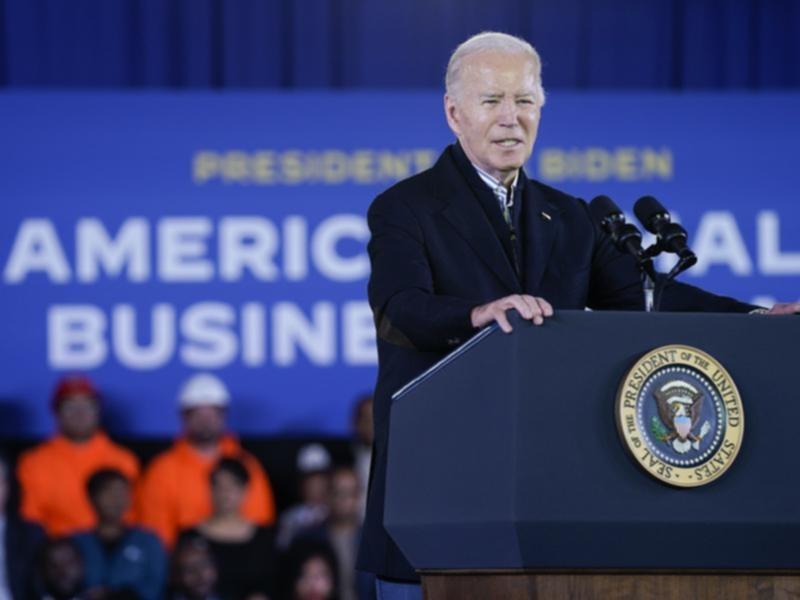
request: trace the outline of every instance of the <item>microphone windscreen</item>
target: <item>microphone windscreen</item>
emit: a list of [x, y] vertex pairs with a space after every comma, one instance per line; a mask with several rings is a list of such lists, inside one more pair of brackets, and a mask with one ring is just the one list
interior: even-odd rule
[[651, 226], [652, 219], [657, 215], [662, 214], [667, 215], [668, 213], [662, 204], [652, 196], [643, 196], [637, 200], [634, 206], [634, 213], [637, 218], [650, 233], [655, 233]]
[[618, 214], [622, 214], [621, 211], [614, 201], [605, 195], [599, 195], [592, 200], [589, 205], [590, 214], [596, 222], [601, 223], [606, 218], [611, 215]]

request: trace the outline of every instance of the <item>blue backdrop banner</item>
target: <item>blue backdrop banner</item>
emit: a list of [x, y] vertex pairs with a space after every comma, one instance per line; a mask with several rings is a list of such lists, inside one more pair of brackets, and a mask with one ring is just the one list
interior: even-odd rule
[[[115, 433], [131, 436], [170, 436], [179, 428], [175, 397], [183, 380], [198, 370], [216, 372], [235, 396], [230, 413], [233, 430], [250, 435], [347, 433], [353, 400], [372, 387], [376, 370], [375, 337], [365, 292], [368, 275], [366, 209], [377, 192], [431, 165], [451, 139], [437, 93], [27, 93], [0, 94], [0, 199], [0, 293], [1, 329], [0, 436], [35, 437], [50, 432], [49, 395], [54, 382], [63, 372], [88, 372], [103, 391], [105, 416]], [[683, 279], [714, 291], [762, 303], [800, 298], [800, 211], [791, 182], [796, 140], [800, 138], [800, 95], [551, 94], [543, 113], [536, 149], [526, 171], [536, 179], [587, 199], [604, 192], [628, 211], [640, 195], [654, 194], [684, 222], [700, 261]]]

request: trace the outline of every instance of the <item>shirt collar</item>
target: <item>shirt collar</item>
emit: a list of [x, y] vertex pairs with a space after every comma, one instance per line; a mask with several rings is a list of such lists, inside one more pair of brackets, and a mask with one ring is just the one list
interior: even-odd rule
[[513, 198], [515, 189], [519, 179], [519, 169], [509, 187], [505, 186], [501, 181], [484, 171], [473, 163], [471, 163], [473, 167], [484, 183], [497, 195], [502, 196], [504, 200], [508, 197]]

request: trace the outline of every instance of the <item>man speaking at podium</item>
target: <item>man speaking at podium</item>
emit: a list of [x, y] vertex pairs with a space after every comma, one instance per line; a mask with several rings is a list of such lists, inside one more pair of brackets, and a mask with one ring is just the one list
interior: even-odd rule
[[[641, 277], [632, 256], [621, 254], [591, 218], [585, 202], [528, 178], [522, 169], [532, 152], [545, 99], [539, 56], [529, 43], [507, 34], [488, 32], [469, 38], [454, 51], [447, 68], [444, 107], [448, 124], [457, 138], [431, 169], [396, 184], [375, 199], [367, 215], [372, 236], [368, 247], [372, 268], [368, 292], [378, 334], [379, 372], [374, 401], [375, 451], [358, 568], [377, 574], [378, 598], [422, 598], [416, 573], [383, 528], [390, 400], [393, 393], [473, 335], [479, 329], [495, 321], [506, 332], [512, 330], [505, 312], [512, 309], [538, 326], [557, 309], [643, 309]], [[748, 312], [756, 307], [676, 282], [664, 290], [662, 305], [666, 310]], [[771, 312], [784, 313], [800, 310], [800, 304], [778, 305]]]

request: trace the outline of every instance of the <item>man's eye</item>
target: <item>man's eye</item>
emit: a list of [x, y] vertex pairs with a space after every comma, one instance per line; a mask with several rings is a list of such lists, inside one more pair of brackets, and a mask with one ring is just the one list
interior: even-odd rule
[[482, 104], [486, 105], [487, 104], [497, 104], [498, 102], [498, 100], [494, 99], [486, 99], [484, 100], [483, 100]]
[[516, 101], [520, 104], [524, 104], [531, 105], [533, 104], [533, 101], [530, 99], [519, 99]]

